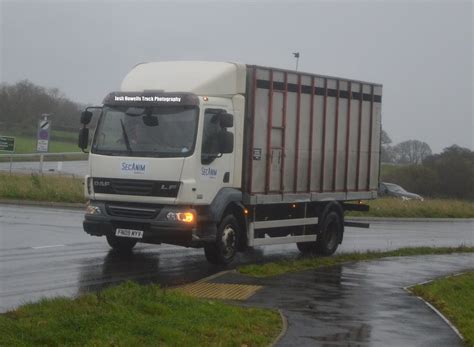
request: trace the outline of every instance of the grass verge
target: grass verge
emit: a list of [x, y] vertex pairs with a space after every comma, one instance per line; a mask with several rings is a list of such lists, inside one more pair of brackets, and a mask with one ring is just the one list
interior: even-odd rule
[[422, 297], [429, 302], [445, 315], [458, 329], [466, 340], [467, 345], [474, 346], [474, 272], [470, 272], [462, 275], [439, 279], [425, 285], [418, 285], [409, 289], [416, 295]]
[[[60, 202], [73, 202], [80, 203], [84, 202], [83, 192], [82, 179], [75, 179], [58, 176], [36, 176], [14, 175], [0, 174], [0, 198], [15, 199], [24, 199], [37, 201]], [[376, 200], [369, 201], [370, 208], [370, 212], [349, 212], [346, 217], [356, 216], [369, 217], [369, 216], [380, 217], [392, 217], [397, 218], [401, 217], [412, 218], [474, 218], [474, 202], [442, 199], [420, 201], [404, 201], [400, 199], [384, 198]]]
[[381, 198], [364, 202], [370, 206], [369, 212], [350, 212], [346, 216], [379, 217], [392, 217], [397, 218], [401, 217], [408, 218], [474, 218], [474, 202], [454, 199], [425, 199], [424, 201], [412, 200], [405, 201], [401, 199], [391, 198]]
[[50, 176], [28, 175], [16, 175], [0, 174], [0, 198], [7, 199], [27, 200], [53, 202], [63, 202], [72, 203], [85, 202], [83, 187], [83, 180], [81, 179], [63, 176]]
[[0, 315], [0, 346], [31, 346], [36, 345], [59, 346], [163, 346], [260, 346], [267, 345], [274, 340], [281, 330], [281, 322], [279, 314], [272, 310], [239, 307], [216, 301], [195, 299], [181, 294], [164, 291], [156, 285], [143, 286], [130, 282], [93, 294], [87, 294], [74, 299], [63, 298], [45, 299], [37, 303], [24, 305], [13, 311]]
[[[77, 133], [65, 131], [53, 130], [51, 136], [49, 147], [49, 154], [54, 153], [75, 153], [72, 155], [63, 155], [45, 156], [43, 161], [58, 161], [81, 160], [87, 160], [88, 156], [87, 154], [82, 154], [77, 145]], [[36, 135], [30, 135], [14, 133], [7, 135], [15, 137], [15, 152], [12, 154], [31, 154], [35, 156], [16, 157], [11, 160], [14, 162], [39, 161], [39, 154], [36, 153], [36, 148], [37, 142]], [[6, 155], [0, 157], [0, 162], [10, 162], [9, 152], [4, 152], [0, 151], [0, 155]]]
[[278, 275], [289, 272], [293, 272], [322, 267], [336, 265], [349, 262], [361, 261], [365, 261], [390, 257], [425, 255], [447, 254], [456, 253], [470, 253], [474, 252], [474, 247], [459, 246], [461, 247], [441, 247], [437, 248], [425, 247], [403, 248], [391, 251], [370, 251], [366, 253], [354, 253], [342, 254], [329, 257], [306, 257], [284, 260], [262, 264], [254, 264], [242, 266], [237, 269], [240, 273], [256, 277], [266, 277]]
[[[57, 154], [49, 152], [49, 155], [43, 157], [44, 162], [51, 161], [69, 161], [88, 160], [88, 154], [82, 153], [77, 152], [73, 154]], [[3, 163], [12, 161], [13, 163], [20, 162], [38, 162], [38, 166], [39, 168], [40, 157], [40, 153], [32, 153], [31, 155], [11, 158], [9, 155], [4, 156], [0, 156], [0, 162], [4, 162]], [[15, 164], [13, 164], [13, 171], [15, 168]], [[1, 152], [0, 154], [6, 154]]]
[[[20, 136], [11, 135], [15, 137], [15, 154], [30, 153], [36, 153], [37, 140], [35, 136], [31, 136], [19, 135]], [[80, 152], [76, 142], [70, 141], [65, 138], [61, 138], [57, 140], [54, 139], [55, 135], [54, 130], [49, 145], [49, 152]], [[1, 153], [5, 154], [4, 152]]]

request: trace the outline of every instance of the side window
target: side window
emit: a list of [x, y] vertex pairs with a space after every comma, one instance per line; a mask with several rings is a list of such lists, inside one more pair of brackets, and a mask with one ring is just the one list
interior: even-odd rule
[[218, 111], [217, 113], [215, 109], [211, 110], [206, 110], [204, 116], [204, 122], [202, 144], [202, 153], [201, 160], [202, 164], [208, 164], [218, 157], [220, 153], [220, 143], [221, 135], [224, 129], [223, 129], [220, 124]]

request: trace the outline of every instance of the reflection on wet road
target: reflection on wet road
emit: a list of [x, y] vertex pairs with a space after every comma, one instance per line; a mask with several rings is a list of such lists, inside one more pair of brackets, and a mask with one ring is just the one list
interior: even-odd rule
[[278, 346], [462, 346], [460, 339], [450, 327], [425, 304], [414, 296], [407, 293], [402, 287], [408, 286], [437, 277], [474, 269], [474, 255], [470, 253], [462, 254], [392, 258], [366, 262], [351, 263], [324, 268], [310, 270], [262, 279], [249, 277], [234, 273], [227, 273], [213, 280], [218, 283], [230, 283], [260, 285], [264, 287], [248, 300], [247, 305], [281, 309], [288, 319], [288, 330]]
[[[200, 249], [189, 249], [165, 245], [139, 245], [131, 256], [120, 257], [110, 250], [104, 239], [89, 236], [82, 231], [82, 211], [21, 206], [0, 205], [0, 310], [4, 311], [28, 301], [36, 300], [43, 296], [74, 295], [129, 280], [134, 280], [143, 283], [158, 283], [165, 287], [195, 281], [224, 269], [207, 263]], [[373, 249], [392, 249], [404, 246], [456, 246], [462, 244], [473, 245], [472, 221], [465, 222], [415, 223], [383, 222], [373, 223], [371, 230], [347, 228], [340, 252]], [[300, 255], [294, 245], [258, 247], [239, 255], [233, 266], [256, 262], [265, 262]]]

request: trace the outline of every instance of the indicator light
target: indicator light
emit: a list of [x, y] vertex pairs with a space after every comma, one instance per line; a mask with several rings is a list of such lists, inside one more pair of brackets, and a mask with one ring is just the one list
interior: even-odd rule
[[190, 212], [187, 212], [183, 213], [179, 213], [177, 214], [178, 218], [178, 220], [186, 223], [190, 223], [194, 221], [194, 214]]
[[191, 212], [169, 212], [168, 214], [167, 212], [166, 218], [171, 221], [178, 221], [188, 223], [192, 223], [194, 220], [194, 214]]

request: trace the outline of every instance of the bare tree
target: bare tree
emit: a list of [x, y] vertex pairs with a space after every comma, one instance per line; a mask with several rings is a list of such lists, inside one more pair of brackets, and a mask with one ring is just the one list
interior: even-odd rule
[[388, 134], [385, 130], [382, 129], [381, 132], [381, 142], [382, 146], [390, 145], [392, 142], [392, 141]]
[[427, 143], [421, 141], [415, 140], [409, 140], [400, 143], [393, 147], [396, 162], [402, 164], [421, 164], [425, 158], [431, 155], [432, 153], [431, 149]]
[[79, 113], [81, 107], [76, 103], [68, 99], [62, 92], [55, 88], [49, 89], [36, 85], [26, 79], [15, 84], [0, 84], [0, 128], [4, 133], [7, 129], [10, 131], [24, 133], [35, 133], [38, 119], [44, 113], [50, 113], [54, 114], [54, 124], [56, 129], [69, 130], [74, 130], [78, 127]]
[[394, 153], [393, 148], [391, 145], [392, 141], [386, 131], [382, 129], [381, 134], [381, 161], [384, 163], [393, 163], [395, 157]]

